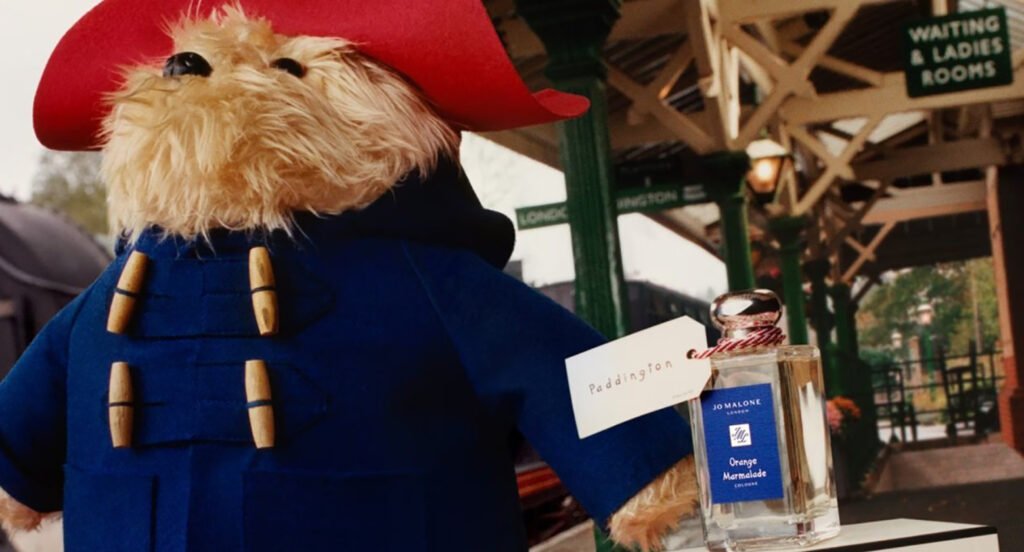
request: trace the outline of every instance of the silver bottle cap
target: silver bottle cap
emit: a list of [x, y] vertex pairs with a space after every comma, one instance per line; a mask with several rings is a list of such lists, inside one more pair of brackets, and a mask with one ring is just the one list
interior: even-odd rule
[[715, 299], [710, 308], [711, 318], [716, 327], [723, 331], [725, 338], [739, 338], [759, 329], [774, 327], [782, 316], [782, 305], [780, 300], [774, 292], [764, 289], [756, 289], [728, 293], [720, 296]]

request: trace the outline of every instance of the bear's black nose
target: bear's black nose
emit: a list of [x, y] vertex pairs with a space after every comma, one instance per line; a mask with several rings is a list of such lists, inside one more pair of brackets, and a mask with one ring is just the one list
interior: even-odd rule
[[163, 77], [175, 77], [185, 75], [192, 75], [206, 77], [212, 73], [212, 67], [203, 57], [196, 53], [192, 52], [182, 52], [171, 56], [166, 61], [163, 72]]

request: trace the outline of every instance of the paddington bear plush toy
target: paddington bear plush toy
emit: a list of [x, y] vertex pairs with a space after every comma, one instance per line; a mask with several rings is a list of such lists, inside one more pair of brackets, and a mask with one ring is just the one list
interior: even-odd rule
[[9, 528], [30, 529], [46, 513], [63, 511], [67, 551], [291, 550], [524, 551], [509, 435], [521, 430], [595, 519], [621, 541], [656, 548], [659, 536], [695, 506], [689, 430], [675, 412], [663, 410], [580, 440], [574, 425], [563, 359], [602, 343], [602, 337], [567, 312], [501, 272], [513, 245], [511, 222], [481, 207], [456, 162], [460, 131], [504, 129], [574, 117], [588, 108], [584, 99], [551, 91], [530, 94], [514, 71], [479, 0], [244, 0], [230, 4], [214, 0], [104, 0], [67, 33], [49, 62], [37, 95], [35, 122], [42, 143], [61, 150], [103, 149], [112, 224], [122, 237], [117, 258], [102, 276], [48, 325], [0, 387], [0, 485], [6, 492], [0, 512]]

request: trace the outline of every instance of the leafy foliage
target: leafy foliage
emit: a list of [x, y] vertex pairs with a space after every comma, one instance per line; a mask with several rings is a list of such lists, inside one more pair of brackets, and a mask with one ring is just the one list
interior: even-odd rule
[[[977, 339], [980, 350], [987, 350], [996, 346], [999, 336], [997, 303], [991, 259], [985, 258], [925, 267], [917, 267], [887, 275], [883, 283], [872, 290], [864, 300], [858, 314], [861, 346], [884, 349], [891, 346], [891, 334], [898, 330], [904, 337], [904, 344], [912, 336], [921, 334], [922, 329], [918, 323], [917, 307], [929, 303], [935, 310], [930, 332], [949, 352], [966, 354], [970, 340]], [[975, 304], [978, 312], [975, 318]]]
[[31, 202], [62, 213], [91, 234], [98, 236], [106, 235], [108, 231], [106, 196], [106, 187], [99, 176], [100, 154], [90, 152], [66, 152], [46, 151], [41, 158], [39, 168], [34, 178]]

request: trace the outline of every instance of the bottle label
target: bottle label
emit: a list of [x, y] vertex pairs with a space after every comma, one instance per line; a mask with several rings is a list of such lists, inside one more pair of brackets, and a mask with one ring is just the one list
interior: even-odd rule
[[783, 495], [782, 475], [771, 384], [755, 385], [706, 391], [700, 398], [703, 418], [712, 503], [721, 504], [748, 501], [782, 499]]

